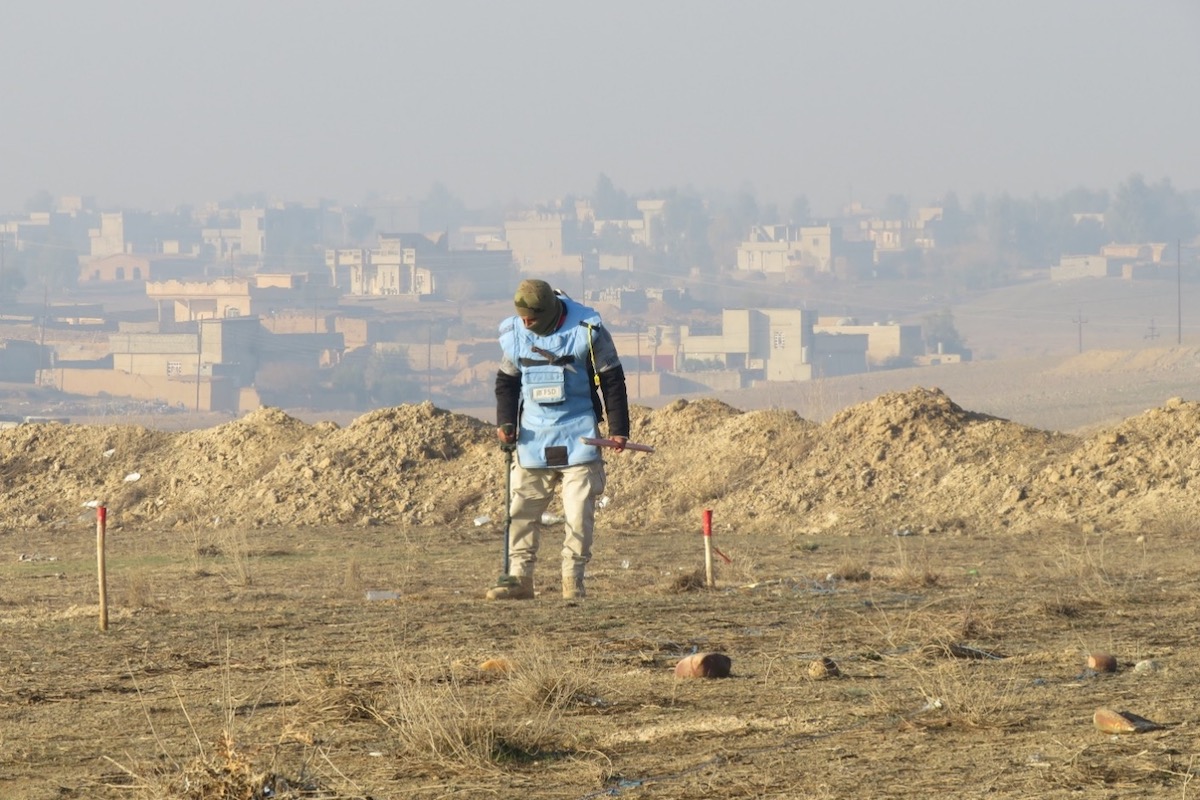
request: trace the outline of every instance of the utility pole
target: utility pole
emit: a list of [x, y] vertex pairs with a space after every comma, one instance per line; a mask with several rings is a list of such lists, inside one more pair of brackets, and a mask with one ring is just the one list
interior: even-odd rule
[[641, 331], [640, 328], [636, 331], [636, 352], [637, 374], [637, 398], [641, 399], [641, 387], [642, 367], [641, 358], [640, 339]]
[[1177, 345], [1181, 345], [1182, 339], [1182, 312], [1181, 289], [1181, 240], [1177, 238]]
[[45, 335], [46, 319], [48, 312], [48, 285], [43, 283], [44, 294], [43, 299], [43, 307], [40, 322], [40, 328], [38, 352], [38, 366], [36, 382], [39, 388], [42, 384], [43, 379], [44, 363]]
[[202, 365], [203, 339], [202, 335], [203, 331], [203, 319], [197, 316], [197, 351], [196, 370], [195, 413], [200, 413], [201, 389], [200, 385]]
[[1155, 321], [1152, 317], [1148, 333], [1144, 335], [1144, 338], [1153, 340], [1159, 338], [1159, 333], [1156, 328]]
[[[5, 248], [6, 240], [2, 234], [0, 234], [0, 301], [3, 301], [5, 286], [4, 282], [5, 270]], [[2, 316], [2, 309], [0, 309], [0, 316]]]
[[1078, 331], [1078, 351], [1081, 355], [1083, 351], [1082, 326], [1088, 322], [1088, 320], [1082, 317], [1081, 308], [1076, 317], [1071, 321], [1077, 325]]

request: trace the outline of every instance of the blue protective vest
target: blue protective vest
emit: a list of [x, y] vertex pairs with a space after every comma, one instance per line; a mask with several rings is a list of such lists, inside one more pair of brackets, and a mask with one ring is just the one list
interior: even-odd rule
[[593, 310], [560, 295], [566, 311], [566, 318], [558, 330], [543, 337], [525, 329], [520, 316], [511, 317], [501, 324], [499, 341], [505, 356], [521, 370], [521, 406], [517, 450], [520, 466], [528, 468], [562, 467], [600, 460], [599, 448], [581, 443], [581, 437], [598, 437], [598, 429], [588, 376], [591, 354], [589, 324], [594, 327], [600, 325], [600, 316]]

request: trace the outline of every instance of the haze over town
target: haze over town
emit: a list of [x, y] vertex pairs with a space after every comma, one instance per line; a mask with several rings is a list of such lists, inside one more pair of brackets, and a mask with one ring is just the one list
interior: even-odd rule
[[3, 106], [0, 209], [17, 209], [34, 192], [94, 196], [101, 206], [161, 210], [259, 191], [285, 200], [361, 202], [369, 195], [418, 198], [438, 181], [471, 207], [536, 202], [589, 191], [599, 173], [636, 195], [680, 186], [711, 194], [751, 190], [761, 203], [787, 204], [803, 195], [818, 215], [830, 215], [851, 201], [877, 208], [892, 193], [919, 205], [957, 194], [1057, 195], [1081, 185], [1106, 190], [1133, 173], [1186, 190], [1200, 187], [1200, 162], [1193, 149], [1200, 108], [1193, 100], [1200, 68], [1200, 7], [1189, 0], [1074, 0], [991, 3], [767, 0], [746, 4], [715, 0], [582, 4], [527, 0], [500, 5], [482, 2], [206, 2], [93, 4], [74, 0], [53, 4], [23, 3], [6, 11]]
[[18, 422], [17, 403], [65, 418], [95, 409], [51, 403], [58, 395], [115, 398], [175, 411], [243, 413], [261, 404], [351, 410], [426, 399], [447, 408], [483, 409], [496, 365], [495, 330], [518, 279], [539, 276], [600, 309], [616, 337], [637, 400], [795, 384], [882, 370], [1084, 349], [1084, 325], [1090, 347], [1145, 347], [1174, 322], [1177, 343], [1185, 345], [1182, 285], [1200, 277], [1200, 164], [1191, 151], [1200, 109], [1186, 100], [1200, 71], [1200, 10], [1186, 2], [1017, 2], [991, 7], [952, 3], [620, 2], [591, 7], [546, 2], [385, 4], [225, 3], [23, 6], [10, 14], [19, 36], [0, 55], [0, 67], [23, 77], [7, 86], [0, 195], [0, 378], [10, 399], [0, 416]]

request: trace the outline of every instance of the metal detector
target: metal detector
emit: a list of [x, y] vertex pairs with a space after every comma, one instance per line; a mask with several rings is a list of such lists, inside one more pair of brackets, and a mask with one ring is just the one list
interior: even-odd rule
[[497, 587], [514, 587], [519, 585], [519, 579], [509, 574], [510, 562], [510, 534], [512, 519], [511, 505], [512, 501], [512, 488], [511, 490], [514, 453], [516, 449], [516, 444], [501, 443], [501, 448], [505, 455], [506, 468], [505, 491], [505, 518], [503, 544], [503, 558], [502, 573], [496, 584]]

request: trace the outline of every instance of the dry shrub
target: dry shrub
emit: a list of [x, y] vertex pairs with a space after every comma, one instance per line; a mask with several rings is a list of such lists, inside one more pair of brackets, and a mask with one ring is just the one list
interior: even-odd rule
[[898, 539], [896, 564], [888, 570], [887, 576], [899, 586], [915, 588], [930, 588], [938, 585], [941, 580], [941, 573], [932, 565], [932, 558], [923, 546], [918, 553], [910, 553], [903, 539]]
[[[531, 709], [550, 708], [562, 710], [594, 703], [598, 690], [598, 678], [600, 669], [592, 656], [586, 656], [583, 663], [565, 660], [562, 655], [540, 641], [530, 646], [516, 658], [514, 667], [511, 671], [509, 681], [513, 699]], [[577, 647], [572, 654], [577, 660], [581, 655]]]
[[523, 714], [502, 697], [483, 700], [474, 697], [469, 687], [452, 678], [449, 682], [435, 684], [399, 683], [389, 693], [389, 706], [381, 717], [405, 758], [434, 770], [488, 771], [507, 764], [527, 762], [563, 751], [565, 731], [560, 726], [560, 707], [550, 703]]
[[218, 549], [225, 556], [230, 572], [226, 577], [230, 582], [240, 586], [247, 587], [253, 584], [253, 576], [251, 566], [251, 549], [246, 531], [242, 528], [225, 528], [218, 531]]
[[253, 755], [238, 748], [231, 734], [225, 730], [211, 753], [203, 750], [188, 762], [168, 768], [160, 766], [142, 773], [108, 758], [122, 773], [121, 778], [110, 782], [122, 785], [130, 790], [132, 796], [149, 800], [266, 800], [292, 800], [328, 796], [315, 781], [307, 778], [287, 778], [258, 766]]
[[[907, 658], [902, 662], [921, 698], [916, 708], [899, 709], [889, 708], [890, 713], [897, 713], [916, 724], [959, 725], [975, 728], [1005, 728], [1023, 724], [1026, 718], [1021, 709], [1021, 680], [1013, 668], [1002, 660], [968, 660], [953, 658], [931, 661], [923, 657], [919, 656]], [[891, 694], [886, 702], [881, 694], [875, 698], [887, 705], [894, 703], [896, 695]]]
[[365, 583], [362, 574], [361, 564], [356, 559], [352, 559], [346, 562], [343, 578], [343, 587], [345, 591], [350, 597], [361, 596], [365, 589]]
[[680, 574], [671, 579], [667, 587], [667, 593], [679, 594], [707, 589], [706, 571], [702, 567], [689, 572]]
[[582, 664], [567, 660], [563, 654], [542, 643], [531, 643], [511, 659], [513, 666], [504, 680], [484, 683], [465, 680], [445, 669], [436, 681], [414, 680], [411, 667], [398, 672], [398, 680], [383, 697], [387, 706], [375, 710], [377, 718], [396, 739], [397, 749], [412, 763], [433, 771], [489, 771], [509, 766], [568, 757], [576, 750], [575, 736], [563, 716], [570, 710], [590, 703], [598, 682], [598, 670], [590, 660]]
[[1108, 742], [1101, 744], [1088, 744], [1063, 758], [1063, 769], [1047, 770], [1047, 779], [1051, 783], [1070, 788], [1072, 792], [1079, 793], [1081, 786], [1091, 786], [1112, 796], [1124, 789], [1123, 796], [1156, 794], [1164, 797], [1168, 787], [1177, 787], [1180, 797], [1190, 797], [1189, 786], [1200, 772], [1194, 756], [1180, 752], [1171, 741], [1149, 742], [1137, 736], [1137, 741], [1130, 740], [1116, 745]]
[[1073, 587], [1075, 600], [1101, 607], [1128, 604], [1137, 600], [1138, 590], [1147, 584], [1143, 571], [1136, 574], [1124, 571], [1131, 562], [1119, 552], [1113, 552], [1115, 548], [1107, 535], [1079, 533], [1072, 539], [1059, 544], [1051, 578]]
[[[377, 719], [381, 716], [380, 682], [376, 680], [356, 680], [340, 673], [327, 673], [311, 684], [297, 687], [298, 698], [291, 723], [294, 734], [298, 730], [308, 730], [326, 726], [335, 726], [362, 719]], [[303, 740], [310, 738], [306, 734], [294, 737]]]
[[837, 564], [827, 577], [849, 582], [860, 582], [872, 580], [872, 573], [862, 562], [850, 557], [845, 557]]
[[141, 571], [127, 573], [125, 580], [120, 604], [129, 609], [143, 609], [154, 608], [156, 604], [153, 593], [151, 581], [145, 573]]

